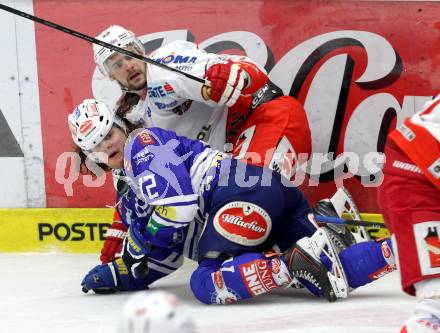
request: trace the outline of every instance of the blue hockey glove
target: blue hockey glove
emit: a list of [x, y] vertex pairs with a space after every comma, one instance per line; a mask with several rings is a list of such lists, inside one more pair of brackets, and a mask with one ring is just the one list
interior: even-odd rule
[[107, 264], [98, 265], [88, 272], [81, 283], [82, 291], [86, 294], [89, 290], [93, 290], [97, 294], [109, 294], [118, 291], [126, 291], [148, 289], [148, 282], [146, 278], [140, 279], [136, 279], [132, 276], [121, 258], [116, 260]]
[[133, 223], [128, 229], [126, 238], [124, 240], [123, 245], [123, 249], [122, 258], [129, 271], [136, 279], [145, 277], [148, 273], [148, 256], [150, 252], [150, 245], [148, 241], [142, 236], [141, 228], [145, 227], [138, 223]]

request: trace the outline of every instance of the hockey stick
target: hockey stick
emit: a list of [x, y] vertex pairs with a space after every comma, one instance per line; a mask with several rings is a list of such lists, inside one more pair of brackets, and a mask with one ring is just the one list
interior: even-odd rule
[[352, 226], [361, 226], [373, 228], [386, 228], [386, 227], [385, 223], [379, 222], [372, 222], [360, 220], [345, 219], [341, 218], [324, 216], [320, 215], [316, 215], [314, 216], [316, 221], [321, 223], [340, 224]]
[[142, 61], [159, 67], [166, 70], [171, 71], [203, 84], [204, 85], [210, 87], [210, 82], [201, 78], [192, 75], [173, 68], [157, 62], [151, 59], [137, 54], [89, 36], [68, 28], [21, 11], [2, 4], [0, 4], [0, 8], [6, 11], [11, 13], [36, 22], [41, 24], [63, 32], [65, 33], [109, 49], [113, 51], [121, 53], [137, 59]]
[[[329, 199], [336, 211], [339, 217], [342, 217], [343, 214], [349, 214], [349, 219], [356, 220], [361, 220], [360, 212], [354, 200], [349, 192], [345, 187], [340, 187], [333, 196]], [[371, 236], [369, 232], [365, 226], [356, 226], [356, 228], [351, 228], [351, 231], [356, 240], [356, 242], [360, 242], [364, 240], [371, 240]]]

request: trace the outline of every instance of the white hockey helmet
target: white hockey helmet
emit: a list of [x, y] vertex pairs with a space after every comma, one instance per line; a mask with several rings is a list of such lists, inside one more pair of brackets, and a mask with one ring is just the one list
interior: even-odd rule
[[[118, 47], [123, 48], [127, 47], [128, 45], [132, 45], [137, 48], [138, 48], [141, 53], [144, 54], [144, 48], [140, 40], [135, 36], [133, 32], [122, 27], [117, 25], [112, 25], [101, 33], [95, 38], [97, 39]], [[105, 47], [99, 45], [93, 44], [94, 61], [103, 75], [108, 76], [110, 75], [108, 68], [105, 63], [115, 52]]]
[[125, 126], [120, 118], [108, 106], [103, 103], [93, 99], [85, 99], [82, 103], [78, 105], [68, 117], [68, 122], [72, 137], [72, 138], [76, 145], [86, 152], [88, 152], [94, 148], [106, 137], [115, 122], [120, 127], [125, 130]]
[[131, 296], [124, 305], [122, 317], [119, 328], [119, 333], [195, 333], [194, 325], [185, 307], [181, 304], [179, 299], [173, 294], [163, 291], [144, 291]]

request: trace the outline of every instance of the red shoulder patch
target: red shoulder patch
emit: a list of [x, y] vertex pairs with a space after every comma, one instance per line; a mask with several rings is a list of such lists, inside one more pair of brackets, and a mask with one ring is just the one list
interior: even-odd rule
[[143, 131], [139, 133], [138, 136], [142, 144], [147, 145], [154, 144], [156, 142], [154, 138], [146, 131]]

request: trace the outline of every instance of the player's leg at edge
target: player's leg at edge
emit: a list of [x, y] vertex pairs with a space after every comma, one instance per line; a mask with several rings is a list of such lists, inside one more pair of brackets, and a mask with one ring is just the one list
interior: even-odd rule
[[373, 241], [356, 244], [340, 251], [324, 228], [320, 228], [310, 237], [304, 237], [282, 254], [277, 251], [261, 253], [247, 253], [227, 259], [204, 259], [199, 262], [199, 266], [191, 277], [191, 289], [198, 300], [206, 304], [228, 304], [267, 293], [274, 289], [289, 287], [295, 279], [305, 286], [313, 294], [318, 297], [323, 297], [332, 302], [339, 298], [347, 297], [349, 291], [369, 283], [395, 270], [394, 258], [390, 246], [390, 240], [377, 243]]

